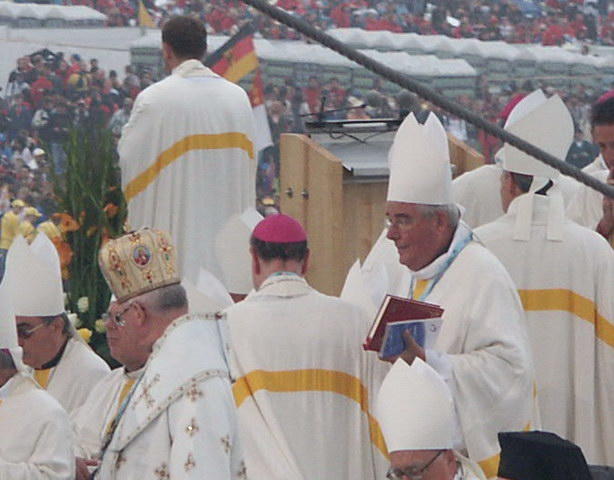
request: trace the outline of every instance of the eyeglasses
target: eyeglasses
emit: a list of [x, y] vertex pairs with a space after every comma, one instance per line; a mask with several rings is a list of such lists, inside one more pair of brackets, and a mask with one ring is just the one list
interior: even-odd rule
[[17, 328], [17, 334], [19, 338], [26, 339], [31, 337], [34, 332], [43, 327], [47, 325], [47, 323], [43, 322], [38, 325], [32, 328], [23, 328], [21, 324]]
[[122, 317], [127, 313], [134, 304], [135, 303], [130, 303], [122, 312], [113, 314], [108, 312], [102, 314], [102, 320], [106, 322], [111, 320], [116, 326], [121, 327], [125, 326], [125, 321]]
[[410, 226], [414, 222], [410, 217], [401, 216], [394, 219], [386, 218], [385, 221], [385, 228], [390, 229], [394, 227], [404, 229]]
[[390, 480], [404, 480], [406, 477], [410, 480], [422, 480], [424, 474], [430, 467], [435, 461], [445, 450], [440, 450], [428, 463], [421, 468], [412, 467], [408, 467], [404, 469], [400, 469], [392, 468], [387, 472], [386, 477]]

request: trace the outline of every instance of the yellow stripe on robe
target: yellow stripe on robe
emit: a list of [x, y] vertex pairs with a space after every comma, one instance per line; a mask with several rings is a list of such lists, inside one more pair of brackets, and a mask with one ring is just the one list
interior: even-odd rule
[[120, 392], [117, 404], [117, 412], [113, 419], [109, 423], [106, 429], [106, 433], [110, 433], [113, 427], [114, 422], [117, 417], [117, 413], [119, 413], [119, 409], [127, 395], [131, 389], [135, 382], [135, 379], [127, 379], [124, 383]]
[[318, 391], [336, 393], [344, 396], [358, 403], [361, 409], [367, 416], [369, 425], [371, 442], [377, 447], [384, 456], [388, 459], [388, 453], [384, 438], [377, 420], [369, 413], [368, 396], [367, 390], [358, 378], [343, 372], [323, 369], [305, 369], [301, 370], [275, 371], [254, 370], [237, 380], [233, 386], [233, 393], [237, 409], [249, 397], [254, 395], [258, 390], [265, 390], [273, 392], [284, 393], [304, 391]]
[[429, 283], [429, 280], [423, 279], [419, 280], [417, 280], [416, 283], [413, 293], [413, 299], [415, 300], [419, 300], [420, 298], [426, 290], [427, 287]]
[[41, 387], [41, 388], [46, 389], [49, 381], [50, 375], [52, 369], [50, 368], [51, 369], [35, 370], [34, 371], [34, 377], [36, 381]]
[[524, 307], [525, 311], [565, 311], [570, 313], [591, 323], [595, 326], [595, 335], [607, 344], [614, 347], [614, 325], [599, 313], [595, 304], [587, 298], [567, 289], [542, 289], [540, 290], [520, 290], [518, 291]]
[[[493, 478], [497, 477], [500, 460], [500, 453], [498, 453], [482, 461], [478, 462], [479, 465], [482, 470], [487, 478]], [[529, 431], [532, 427], [530, 422], [524, 427], [523, 431]]]
[[248, 137], [244, 133], [236, 132], [230, 132], [219, 134], [203, 134], [186, 136], [161, 153], [153, 164], [138, 175], [128, 183], [124, 192], [126, 199], [128, 202], [146, 189], [159, 175], [162, 170], [190, 151], [197, 150], [209, 150], [230, 149], [235, 148], [243, 150], [248, 154], [250, 159], [254, 159], [254, 146]]

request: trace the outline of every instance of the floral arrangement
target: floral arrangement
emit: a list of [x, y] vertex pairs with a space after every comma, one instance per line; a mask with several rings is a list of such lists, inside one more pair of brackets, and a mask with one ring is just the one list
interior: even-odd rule
[[79, 332], [88, 339], [91, 346], [104, 358], [110, 361], [103, 323], [100, 319], [108, 307], [111, 293], [98, 266], [98, 251], [107, 240], [123, 234], [127, 210], [120, 184], [120, 176], [114, 139], [110, 132], [105, 130], [94, 131], [75, 129], [71, 133], [65, 149], [67, 155], [65, 172], [62, 176], [52, 171], [58, 205], [59, 227], [63, 236], [54, 242], [59, 254], [67, 299], [67, 311], [78, 314], [75, 326], [87, 329], [91, 333]]

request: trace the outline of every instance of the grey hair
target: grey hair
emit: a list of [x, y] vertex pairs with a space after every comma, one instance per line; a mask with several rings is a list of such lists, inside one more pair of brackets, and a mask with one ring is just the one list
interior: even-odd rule
[[62, 312], [62, 313], [58, 315], [48, 316], [41, 316], [42, 321], [48, 325], [58, 318], [61, 318], [62, 322], [63, 322], [62, 333], [69, 336], [73, 335], [73, 330], [74, 330], [66, 312]]
[[424, 217], [432, 217], [439, 213], [444, 213], [447, 217], [449, 226], [454, 229], [457, 227], [460, 220], [460, 211], [457, 205], [455, 204], [433, 205], [423, 204], [419, 206], [419, 210], [420, 214]]
[[185, 288], [180, 284], [174, 284], [168, 286], [162, 287], [147, 293], [141, 296], [140, 299], [142, 301], [152, 310], [159, 313], [163, 313], [174, 310], [187, 308], [188, 304], [187, 296]]

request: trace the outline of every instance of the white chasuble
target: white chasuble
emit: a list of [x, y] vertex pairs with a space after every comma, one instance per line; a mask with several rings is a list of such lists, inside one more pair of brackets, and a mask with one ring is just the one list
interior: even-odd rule
[[[499, 458], [498, 431], [516, 431], [539, 427], [535, 414], [535, 399], [533, 395], [534, 374], [522, 305], [510, 276], [494, 255], [477, 242], [471, 241], [460, 252], [436, 283], [428, 287], [424, 301], [440, 305], [444, 310], [442, 327], [433, 350], [426, 352], [427, 363], [440, 373], [450, 388], [454, 399], [462, 440], [459, 450], [478, 463], [488, 478], [496, 476]], [[461, 222], [448, 253], [443, 255], [419, 272], [413, 272], [414, 279], [433, 281], [441, 267], [469, 228]], [[408, 298], [412, 288], [412, 273], [399, 263], [400, 274], [390, 293]]]
[[378, 424], [372, 413], [372, 401], [389, 367], [373, 354], [364, 352], [362, 346], [371, 322], [360, 309], [337, 298], [324, 295], [311, 288], [303, 278], [293, 274], [281, 273], [270, 277], [243, 301], [227, 309], [231, 338], [232, 371], [236, 381], [233, 387], [249, 478], [255, 480], [367, 479], [383, 478], [388, 467], [386, 447]]
[[148, 87], [137, 96], [129, 122], [124, 126], [118, 148], [122, 175], [122, 185], [128, 204], [128, 222], [131, 228], [151, 227], [169, 232], [177, 249], [180, 269], [183, 275], [195, 284], [201, 267], [223, 280], [223, 275], [215, 257], [215, 236], [230, 218], [255, 205], [255, 181], [256, 163], [253, 143], [254, 119], [248, 96], [241, 88], [217, 75], [196, 60], [188, 60], [177, 67], [170, 76]]
[[69, 414], [82, 405], [92, 389], [100, 380], [108, 374], [110, 370], [106, 362], [84, 343], [78, 339], [70, 338], [63, 354], [58, 364], [50, 370], [45, 390], [56, 399]]
[[75, 462], [73, 454], [73, 441], [68, 416], [55, 399], [39, 388], [31, 378], [18, 373], [0, 388], [0, 462], [0, 480], [73, 480], [75, 473]]
[[134, 384], [108, 447], [103, 451], [101, 464], [96, 480], [172, 479], [177, 480], [199, 479], [230, 480], [247, 478], [237, 428], [236, 416], [226, 358], [225, 335], [223, 331], [226, 327], [223, 321], [210, 320], [198, 315], [186, 315], [175, 320], [157, 341], [142, 374]]
[[105, 435], [118, 412], [123, 399], [127, 395], [122, 393], [126, 387], [134, 384], [143, 370], [127, 373], [122, 366], [112, 371], [96, 384], [90, 392], [83, 405], [74, 411], [70, 416], [75, 434], [75, 456], [83, 458], [95, 459], [99, 457]]
[[549, 197], [535, 196], [530, 239], [526, 241], [514, 240], [514, 232], [521, 196], [512, 202], [507, 214], [496, 221], [476, 230], [476, 234], [506, 267], [517, 287], [527, 314], [528, 328], [535, 366], [542, 424], [545, 430], [554, 432], [580, 446], [589, 464], [614, 465], [614, 337], [614, 252], [605, 240], [596, 233], [563, 218], [563, 212], [557, 213], [561, 219], [560, 240], [548, 240], [548, 219], [552, 211], [561, 208], [551, 204]]

